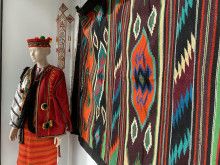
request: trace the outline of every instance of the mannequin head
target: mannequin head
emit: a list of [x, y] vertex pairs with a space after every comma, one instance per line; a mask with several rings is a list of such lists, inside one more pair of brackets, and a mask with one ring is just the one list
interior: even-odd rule
[[50, 47], [29, 47], [30, 56], [34, 64], [35, 63], [41, 63], [47, 61], [47, 57], [50, 53], [51, 52]]
[[46, 40], [44, 36], [39, 37], [41, 38], [36, 37], [32, 39], [29, 39], [27, 40], [30, 54], [30, 56], [33, 62], [37, 64], [39, 68], [40, 67], [43, 67], [47, 65], [48, 65], [47, 58], [47, 57], [50, 53], [51, 52], [50, 47], [50, 43], [52, 39], [49, 36]]

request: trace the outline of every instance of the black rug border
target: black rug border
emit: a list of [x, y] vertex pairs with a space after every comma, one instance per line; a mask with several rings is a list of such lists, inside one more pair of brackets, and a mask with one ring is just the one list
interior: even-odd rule
[[82, 147], [90, 156], [98, 165], [106, 165], [106, 164], [96, 152], [96, 151], [93, 150], [84, 140], [84, 139], [79, 136], [78, 137], [79, 142]]

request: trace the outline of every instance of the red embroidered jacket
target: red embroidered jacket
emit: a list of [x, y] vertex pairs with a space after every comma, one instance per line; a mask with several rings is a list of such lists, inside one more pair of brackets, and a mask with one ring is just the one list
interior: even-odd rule
[[[71, 132], [72, 128], [70, 117], [68, 99], [64, 73], [62, 70], [52, 65], [48, 65], [44, 70], [41, 75], [37, 91], [35, 110], [35, 121], [36, 133], [38, 137], [55, 136], [59, 135], [64, 134], [66, 129]], [[21, 124], [21, 118], [22, 110], [31, 82], [31, 75], [33, 67], [26, 71], [19, 85], [15, 95], [13, 103], [11, 109], [11, 118], [10, 125], [19, 128]]]

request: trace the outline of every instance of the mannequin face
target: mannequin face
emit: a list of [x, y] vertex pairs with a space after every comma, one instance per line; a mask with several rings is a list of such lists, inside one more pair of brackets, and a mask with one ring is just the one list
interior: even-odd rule
[[30, 54], [30, 56], [34, 64], [35, 63], [41, 63], [46, 61], [47, 59], [47, 57], [50, 53], [50, 47], [31, 47], [29, 48]]

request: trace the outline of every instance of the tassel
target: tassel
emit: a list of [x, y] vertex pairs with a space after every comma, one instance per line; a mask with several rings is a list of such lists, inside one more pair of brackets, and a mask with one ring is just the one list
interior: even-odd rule
[[62, 157], [61, 156], [60, 146], [59, 145], [57, 151], [58, 149], [58, 157]]

